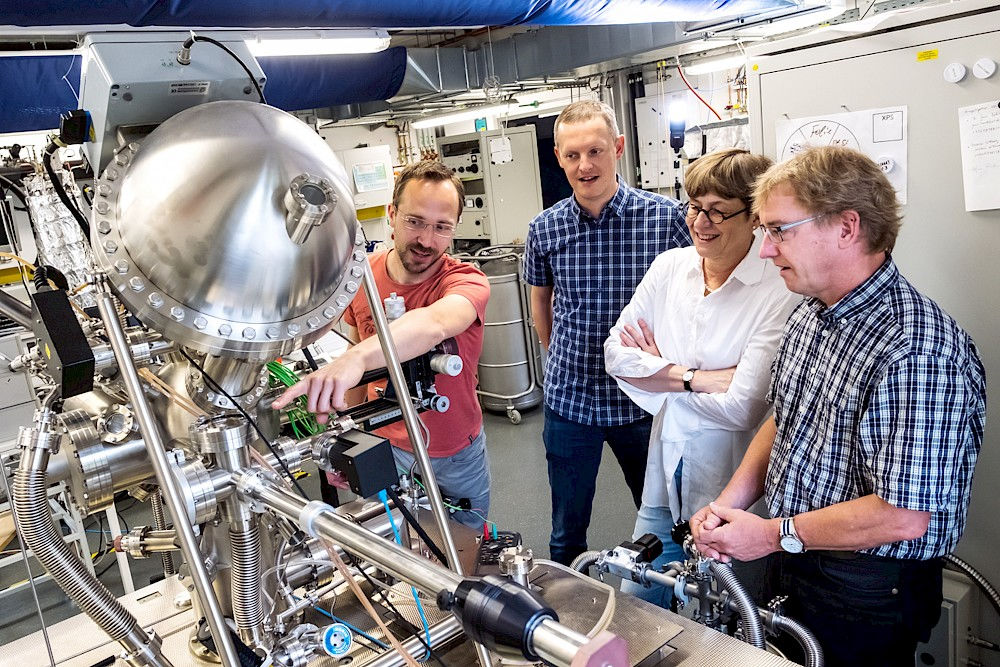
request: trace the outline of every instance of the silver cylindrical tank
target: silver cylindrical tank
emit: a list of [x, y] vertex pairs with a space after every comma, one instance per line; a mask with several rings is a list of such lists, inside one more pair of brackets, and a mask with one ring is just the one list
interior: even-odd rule
[[475, 258], [491, 284], [491, 296], [485, 312], [483, 351], [479, 363], [479, 396], [483, 407], [488, 410], [506, 412], [514, 423], [520, 422], [519, 410], [537, 406], [542, 400], [541, 378], [537, 369], [541, 369], [541, 351], [537, 341], [537, 336], [530, 325], [529, 302], [521, 275], [522, 254], [507, 247], [481, 250]]

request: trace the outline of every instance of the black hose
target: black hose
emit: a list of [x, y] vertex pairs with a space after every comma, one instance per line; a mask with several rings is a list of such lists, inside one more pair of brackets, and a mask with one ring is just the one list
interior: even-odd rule
[[51, 165], [51, 157], [58, 148], [58, 145], [53, 141], [46, 147], [42, 157], [43, 166], [60, 200], [73, 216], [79, 225], [83, 233], [85, 240], [89, 242], [90, 236], [90, 229], [89, 224], [75, 203], [70, 199], [63, 186], [61, 179], [57, 177], [55, 172]]
[[266, 100], [259, 83], [249, 68], [237, 54], [221, 42], [210, 37], [192, 34], [182, 45], [182, 49], [189, 50], [194, 42], [205, 42], [213, 44], [223, 50], [239, 63], [242, 68], [250, 79], [260, 99], [260, 102], [266, 104]]
[[448, 567], [448, 561], [441, 549], [437, 546], [424, 529], [409, 511], [405, 504], [401, 500], [397, 492], [391, 486], [386, 488], [386, 493], [400, 511], [408, 524], [412, 526], [431, 551], [445, 567]]

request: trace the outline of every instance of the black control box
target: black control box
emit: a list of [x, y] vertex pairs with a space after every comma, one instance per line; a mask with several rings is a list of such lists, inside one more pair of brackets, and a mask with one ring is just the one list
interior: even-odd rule
[[389, 441], [384, 438], [358, 430], [351, 430], [335, 437], [329, 455], [330, 464], [344, 474], [352, 491], [361, 497], [368, 498], [399, 481]]
[[37, 338], [41, 356], [46, 363], [48, 372], [61, 388], [61, 395], [63, 399], [89, 392], [93, 389], [93, 378], [95, 367], [95, 359], [65, 290], [42, 290], [30, 295], [35, 320], [34, 333]]

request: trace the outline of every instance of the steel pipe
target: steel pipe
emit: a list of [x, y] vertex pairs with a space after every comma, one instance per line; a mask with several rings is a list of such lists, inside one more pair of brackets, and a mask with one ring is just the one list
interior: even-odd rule
[[166, 504], [174, 520], [182, 550], [189, 567], [198, 600], [204, 613], [222, 663], [226, 667], [237, 667], [241, 664], [231, 639], [219, 602], [214, 593], [211, 581], [192, 526], [186, 521], [187, 513], [181, 489], [168, 460], [159, 425], [146, 398], [138, 373], [130, 355], [130, 347], [117, 316], [117, 310], [111, 295], [107, 290], [106, 278], [102, 274], [94, 280], [102, 289], [98, 302], [98, 307], [128, 395], [132, 403], [136, 418]]
[[34, 324], [31, 307], [21, 301], [1, 288], [0, 290], [0, 313], [29, 330], [32, 330]]
[[[345, 550], [373, 563], [381, 570], [429, 595], [436, 597], [442, 591], [453, 593], [464, 580], [461, 575], [435, 564], [396, 544], [378, 537], [368, 530], [335, 513], [329, 505], [325, 510], [283, 488], [259, 471], [249, 470], [233, 475], [238, 495], [248, 501], [256, 501], [280, 516], [290, 519], [317, 536], [340, 545]], [[590, 641], [586, 636], [549, 619], [545, 619], [528, 631], [528, 639], [532, 650], [551, 664], [568, 667]]]

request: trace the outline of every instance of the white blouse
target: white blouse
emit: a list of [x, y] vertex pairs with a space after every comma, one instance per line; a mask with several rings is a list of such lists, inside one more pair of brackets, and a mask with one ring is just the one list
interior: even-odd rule
[[[757, 237], [751, 249], [722, 286], [706, 296], [702, 260], [694, 247], [667, 250], [655, 259], [604, 343], [606, 370], [633, 401], [654, 416], [642, 502], [648, 506], [669, 507], [675, 519], [686, 518], [718, 496], [742, 460], [747, 446], [770, 408], [765, 400], [773, 358], [786, 321], [801, 296], [788, 291], [774, 264], [758, 257], [762, 239]], [[647, 392], [620, 378], [651, 376], [671, 363], [709, 371], [737, 366], [730, 387], [726, 393], [670, 392]], [[627, 323], [637, 327], [640, 317], [649, 324], [662, 358], [621, 344], [620, 335]], [[674, 471], [683, 457], [681, 496], [675, 488]]]

